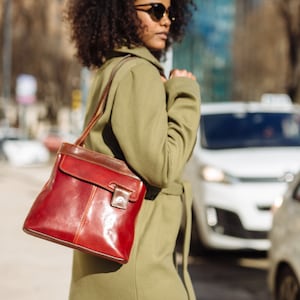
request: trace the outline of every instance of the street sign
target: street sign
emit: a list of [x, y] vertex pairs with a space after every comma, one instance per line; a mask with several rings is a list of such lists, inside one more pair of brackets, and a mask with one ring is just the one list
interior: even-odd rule
[[22, 74], [17, 77], [16, 88], [16, 99], [18, 103], [26, 105], [33, 104], [36, 100], [37, 82], [35, 77], [31, 75], [26, 74]]

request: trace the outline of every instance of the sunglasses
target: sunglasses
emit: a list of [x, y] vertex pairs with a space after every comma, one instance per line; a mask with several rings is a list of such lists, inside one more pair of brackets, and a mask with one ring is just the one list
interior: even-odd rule
[[[160, 3], [147, 3], [149, 4], [144, 4], [136, 5], [135, 7], [137, 11], [141, 11], [145, 12], [149, 14], [153, 21], [158, 22], [166, 15], [168, 16], [168, 17], [171, 21], [175, 21], [175, 17], [172, 11], [171, 7], [167, 8], [162, 4]], [[151, 6], [151, 8], [147, 9], [143, 9], [140, 7], [144, 7], [147, 6]]]

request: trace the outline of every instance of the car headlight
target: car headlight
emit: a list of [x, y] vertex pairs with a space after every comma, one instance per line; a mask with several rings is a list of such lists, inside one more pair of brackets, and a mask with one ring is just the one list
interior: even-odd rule
[[232, 176], [220, 169], [212, 166], [207, 165], [200, 167], [200, 175], [203, 180], [208, 182], [212, 182], [228, 184], [232, 184], [238, 181], [238, 179]]
[[283, 196], [278, 196], [275, 200], [272, 206], [271, 210], [273, 214], [275, 214], [279, 208], [280, 208], [282, 204], [284, 199], [283, 200]]

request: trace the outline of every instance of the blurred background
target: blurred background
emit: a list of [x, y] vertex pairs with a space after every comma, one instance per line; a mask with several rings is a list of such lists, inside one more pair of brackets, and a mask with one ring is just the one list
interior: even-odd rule
[[176, 65], [190, 67], [196, 74], [202, 85], [203, 98], [205, 102], [231, 100], [258, 100], [263, 93], [288, 93], [295, 102], [300, 102], [299, 85], [299, 49], [300, 17], [298, 0], [197, 0], [198, 8], [194, 16], [193, 23], [183, 44], [175, 48], [174, 59]]
[[[174, 47], [171, 58], [174, 67], [187, 68], [196, 74], [202, 88], [202, 98], [204, 102], [244, 100], [257, 100], [265, 93], [287, 93], [294, 102], [300, 102], [299, 81], [300, 16], [298, 0], [196, 0], [198, 9], [194, 12], [194, 16], [183, 43]], [[84, 107], [89, 76], [89, 72], [77, 64], [72, 46], [69, 42], [66, 32], [66, 26], [62, 21], [63, 0], [46, 0], [42, 1], [26, 0], [22, 1], [10, 0], [1, 0], [0, 13], [0, 56], [0, 87], [1, 91], [0, 108], [0, 121], [2, 125], [8, 122], [10, 126], [17, 127], [21, 125], [26, 127], [26, 134], [33, 135], [40, 134], [44, 127], [64, 127], [64, 131], [73, 131], [77, 134], [80, 127], [77, 118]], [[22, 83], [27, 85], [23, 75], [31, 75], [36, 82], [36, 90], [32, 91], [33, 98], [25, 100], [22, 94]], [[69, 125], [73, 117], [75, 124]]]
[[82, 76], [84, 72], [77, 63], [73, 56], [73, 50], [69, 42], [62, 19], [62, 13], [63, 1], [34, 1], [28, 0], [22, 1], [2, 0], [0, 8], [1, 16], [1, 45], [0, 50], [1, 56], [0, 83], [2, 94], [0, 105], [0, 119], [4, 125], [15, 127], [22, 127], [26, 135], [33, 136], [39, 135], [43, 130], [58, 126], [63, 126], [65, 131], [69, 131], [69, 119], [62, 121], [60, 118], [66, 108], [68, 112], [62, 119], [69, 115], [69, 111], [78, 110], [84, 95], [80, 94], [85, 90], [82, 86], [83, 80]]

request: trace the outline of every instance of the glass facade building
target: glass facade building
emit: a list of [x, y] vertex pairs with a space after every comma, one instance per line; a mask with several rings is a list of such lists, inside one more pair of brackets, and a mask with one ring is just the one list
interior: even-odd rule
[[207, 102], [230, 101], [232, 98], [233, 62], [232, 51], [232, 45], [235, 26], [237, 20], [259, 3], [262, 0], [195, 0], [197, 5], [197, 9], [194, 13], [192, 21], [188, 28], [186, 37], [180, 45], [176, 45], [173, 50], [173, 68], [185, 68], [191, 70], [197, 77], [201, 85], [202, 102]]

